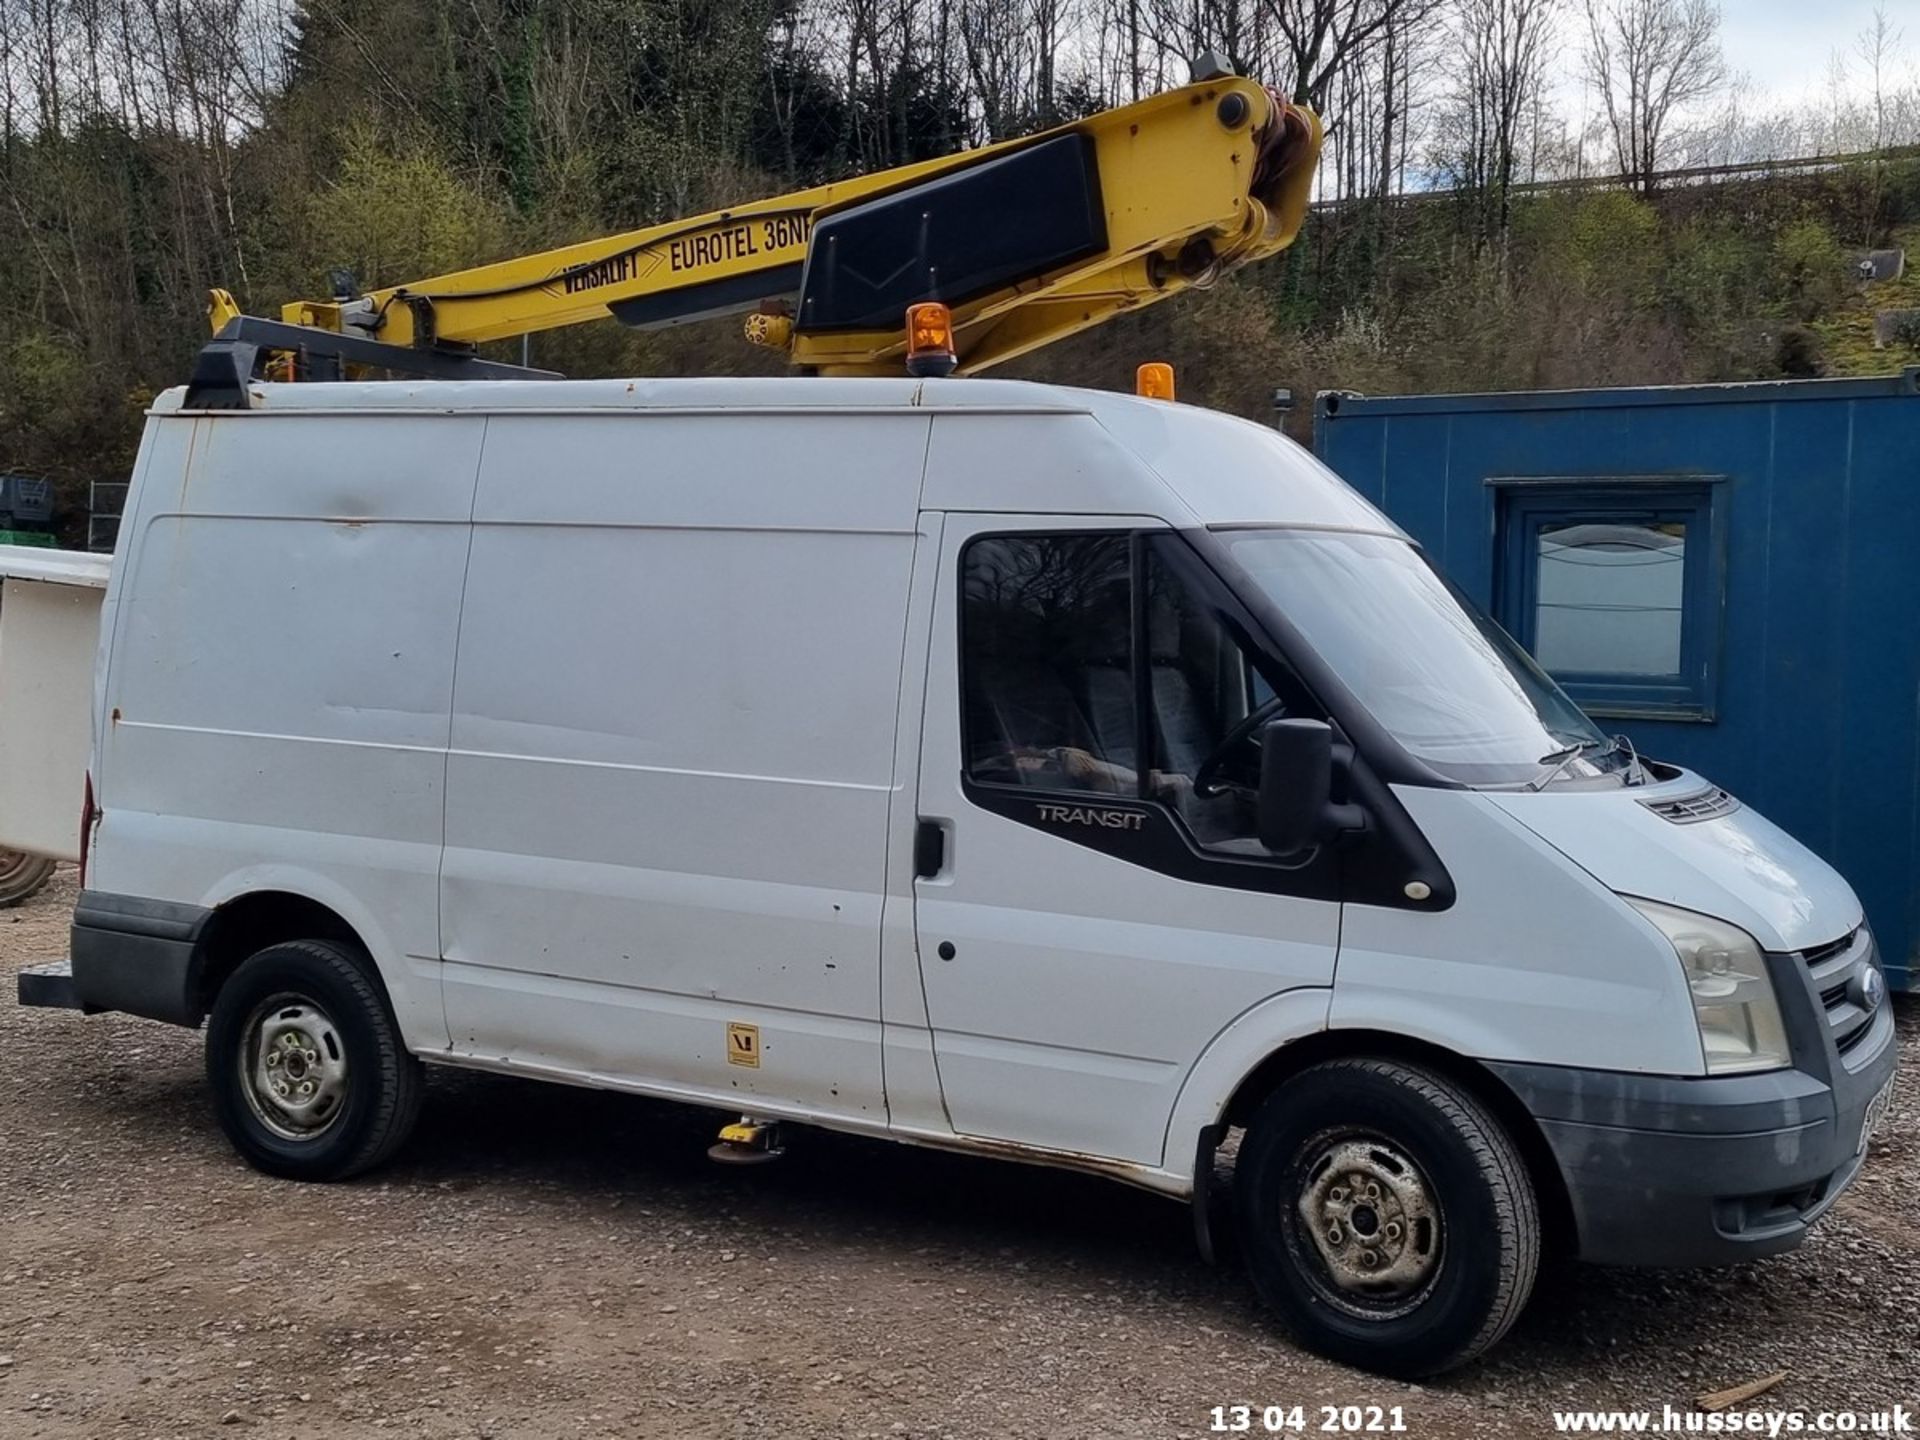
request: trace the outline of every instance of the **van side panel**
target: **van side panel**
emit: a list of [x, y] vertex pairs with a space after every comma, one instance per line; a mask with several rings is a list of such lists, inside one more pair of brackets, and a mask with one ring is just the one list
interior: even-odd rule
[[381, 968], [408, 1044], [445, 1044], [433, 962], [438, 952], [436, 893], [453, 654], [471, 505], [484, 422], [479, 417], [278, 415], [263, 413], [155, 422], [155, 431], [192, 432], [176, 463], [148, 465], [122, 538], [115, 593], [117, 634], [106, 678], [100, 745], [101, 810], [89, 887], [114, 894], [212, 906], [253, 889], [286, 889], [332, 905], [363, 937]]
[[[901, 655], [928, 421], [907, 411], [896, 416], [828, 414], [494, 417], [482, 470], [457, 669], [443, 894], [448, 1015], [455, 1055], [578, 1078], [881, 1120], [879, 936]], [[758, 1054], [731, 1053], [730, 1025], [757, 1026]]]

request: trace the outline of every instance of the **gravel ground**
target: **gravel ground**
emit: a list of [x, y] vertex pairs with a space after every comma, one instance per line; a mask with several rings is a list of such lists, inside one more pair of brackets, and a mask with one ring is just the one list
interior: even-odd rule
[[[1412, 1437], [1554, 1434], [1554, 1408], [1690, 1406], [1692, 1396], [1786, 1368], [1789, 1378], [1757, 1404], [1786, 1411], [1912, 1407], [1920, 1400], [1920, 1090], [1912, 1065], [1864, 1176], [1797, 1254], [1699, 1275], [1553, 1269], [1513, 1334], [1482, 1364], [1424, 1388], [1381, 1381], [1309, 1357], [1261, 1319], [1240, 1275], [1198, 1261], [1182, 1207], [1097, 1180], [808, 1131], [778, 1166], [725, 1171], [704, 1159], [713, 1117], [674, 1106], [481, 1075], [435, 1071], [419, 1131], [398, 1162], [377, 1176], [334, 1188], [277, 1183], [242, 1166], [216, 1129], [203, 1087], [199, 1036], [138, 1020], [19, 1010], [10, 970], [62, 954], [75, 881], [70, 871], [0, 924], [0, 1437], [360, 1436], [1128, 1437], [1204, 1436], [1215, 1404], [1302, 1405], [1317, 1431], [1320, 1404], [1401, 1405]], [[1901, 1002], [1905, 1045], [1920, 1045], [1920, 1005]]]

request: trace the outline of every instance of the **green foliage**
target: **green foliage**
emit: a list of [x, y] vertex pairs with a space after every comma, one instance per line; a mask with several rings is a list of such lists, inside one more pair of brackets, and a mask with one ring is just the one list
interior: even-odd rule
[[[132, 462], [133, 431], [126, 417], [138, 414], [151, 397], [118, 383], [118, 377], [91, 369], [75, 346], [64, 339], [37, 329], [16, 330], [0, 350], [0, 452], [5, 468], [55, 479], [57, 505], [71, 527], [86, 504], [87, 479], [121, 479]], [[82, 456], [87, 469], [77, 471], [73, 458]]]
[[1773, 248], [1776, 286], [1796, 319], [1805, 321], [1833, 307], [1848, 289], [1845, 253], [1826, 225], [1817, 219], [1806, 219], [1787, 226], [1776, 238]]
[[1572, 191], [1553, 194], [1519, 207], [1515, 224], [1534, 265], [1552, 268], [1566, 283], [1591, 293], [1607, 293], [1629, 307], [1653, 302], [1662, 261], [1660, 216], [1650, 203], [1623, 190], [1608, 189], [1581, 193]]
[[506, 187], [517, 211], [524, 214], [533, 210], [539, 188], [535, 153], [537, 122], [534, 112], [533, 76], [538, 54], [539, 12], [534, 9], [521, 17], [509, 37], [509, 46], [501, 63], [501, 156], [506, 177]]
[[[1878, 312], [1920, 309], [1920, 270], [1910, 261], [1903, 279], [1858, 287], [1849, 277], [1846, 289], [1850, 292], [1840, 304], [1813, 319], [1804, 327], [1816, 338], [1827, 373], [1853, 375], [1883, 373], [1920, 362], [1920, 344], [1912, 345], [1883, 345], [1875, 330]], [[1886, 239], [1894, 246], [1907, 249], [1909, 256], [1920, 260], [1920, 224], [1895, 229]]]
[[4, 351], [5, 364], [0, 366], [0, 423], [11, 429], [70, 429], [77, 418], [75, 405], [87, 388], [86, 368], [78, 352], [44, 332], [30, 331], [16, 336]]
[[1762, 293], [1772, 260], [1765, 235], [1736, 216], [1697, 212], [1678, 224], [1668, 240], [1660, 284], [1662, 310], [1687, 338], [1696, 359], [1697, 378], [1719, 380], [1750, 378], [1764, 363], [1765, 338], [1754, 329], [1753, 303], [1756, 293]]
[[323, 276], [328, 267], [347, 266], [367, 285], [423, 278], [507, 254], [508, 228], [497, 204], [425, 146], [388, 143], [369, 123], [353, 122], [343, 138], [339, 176], [305, 199], [305, 251], [315, 274]]

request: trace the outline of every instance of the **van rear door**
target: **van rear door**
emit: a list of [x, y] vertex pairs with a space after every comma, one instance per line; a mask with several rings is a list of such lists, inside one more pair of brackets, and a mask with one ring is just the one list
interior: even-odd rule
[[1193, 777], [1236, 723], [1295, 683], [1246, 643], [1245, 623], [1184, 542], [1158, 522], [1064, 516], [947, 514], [933, 623], [919, 784], [921, 819], [947, 836], [944, 851], [915, 884], [920, 962], [941, 1088], [958, 1133], [1156, 1165], [1180, 1085], [1213, 1036], [1249, 1006], [1285, 990], [1331, 985], [1340, 919], [1332, 858], [1283, 867], [1253, 839], [1252, 807], [1245, 793], [1197, 794]]

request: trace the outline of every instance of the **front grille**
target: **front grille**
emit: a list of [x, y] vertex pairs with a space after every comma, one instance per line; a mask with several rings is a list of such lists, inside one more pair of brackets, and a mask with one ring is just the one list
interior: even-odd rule
[[1869, 1015], [1850, 1030], [1836, 1039], [1836, 1050], [1843, 1056], [1853, 1052], [1868, 1036], [1872, 1031], [1871, 1016]]
[[1857, 930], [1839, 939], [1824, 945], [1813, 947], [1801, 953], [1809, 967], [1819, 967], [1835, 956], [1843, 954], [1854, 945]]
[[1841, 939], [1807, 949], [1800, 954], [1826, 1017], [1828, 1029], [1838, 1053], [1843, 1057], [1859, 1046], [1870, 1034], [1875, 1014], [1852, 998], [1859, 992], [1856, 982], [1863, 969], [1875, 964], [1875, 948], [1870, 932], [1863, 925]]
[[1687, 824], [1698, 823], [1731, 813], [1740, 807], [1740, 802], [1721, 787], [1713, 787], [1696, 793], [1668, 800], [1643, 800], [1639, 802], [1655, 814], [1675, 824]]

